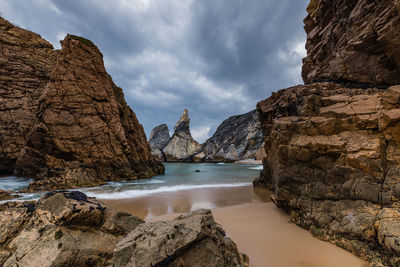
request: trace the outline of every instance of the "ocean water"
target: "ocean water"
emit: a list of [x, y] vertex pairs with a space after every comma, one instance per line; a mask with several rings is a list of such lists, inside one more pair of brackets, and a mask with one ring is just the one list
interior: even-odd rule
[[[199, 189], [233, 188], [237, 187], [250, 186], [252, 182], [259, 174], [262, 169], [262, 165], [248, 164], [218, 163], [164, 163], [166, 171], [164, 175], [157, 176], [150, 179], [141, 179], [132, 181], [110, 182], [103, 186], [86, 188], [76, 189], [85, 193], [89, 196], [107, 200], [139, 198], [153, 195], [161, 193], [175, 192], [187, 190]], [[30, 180], [11, 176], [10, 177], [0, 178], [0, 189], [5, 190], [13, 190], [17, 191], [28, 187]], [[28, 194], [24, 193], [18, 200], [30, 200], [37, 199], [44, 193], [34, 193]]]

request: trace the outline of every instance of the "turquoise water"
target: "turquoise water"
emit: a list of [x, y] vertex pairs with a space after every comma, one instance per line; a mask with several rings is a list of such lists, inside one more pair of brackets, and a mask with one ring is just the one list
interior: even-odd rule
[[[104, 199], [121, 199], [143, 197], [159, 193], [196, 189], [229, 188], [249, 186], [258, 175], [263, 166], [254, 164], [213, 163], [165, 163], [165, 175], [156, 176], [150, 179], [141, 179], [132, 181], [114, 182], [110, 182], [106, 185], [98, 187], [84, 188], [78, 189], [89, 196]], [[0, 178], [0, 189], [5, 190], [13, 190], [17, 191], [26, 188], [31, 180], [14, 177]], [[35, 199], [39, 198], [42, 194], [35, 193], [33, 194], [21, 194], [24, 196], [19, 200]], [[201, 172], [194, 172], [197, 170]]]

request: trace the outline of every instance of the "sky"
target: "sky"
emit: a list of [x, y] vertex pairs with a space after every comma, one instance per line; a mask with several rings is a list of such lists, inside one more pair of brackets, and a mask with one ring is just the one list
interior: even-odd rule
[[303, 21], [308, 0], [67, 0], [0, 0], [0, 8], [1, 16], [18, 26], [34, 31], [53, 44], [56, 49], [60, 49], [60, 42], [67, 33], [82, 36], [93, 41], [103, 53], [106, 68], [116, 84], [123, 88], [126, 101], [134, 111], [149, 137], [151, 129], [160, 124], [166, 123], [171, 131], [186, 107], [189, 111], [192, 136], [201, 143], [212, 135], [219, 124], [230, 116], [244, 113], [255, 109], [257, 102], [269, 97], [273, 91], [303, 83], [301, 76], [302, 58], [306, 56], [305, 45], [306, 36], [303, 27]]

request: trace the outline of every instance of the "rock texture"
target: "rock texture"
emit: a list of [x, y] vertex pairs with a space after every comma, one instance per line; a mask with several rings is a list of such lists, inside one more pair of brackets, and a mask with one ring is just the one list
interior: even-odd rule
[[[257, 186], [263, 186], [271, 188], [273, 201], [280, 207], [288, 211], [292, 221], [309, 230], [318, 237], [332, 242], [376, 264], [394, 266], [400, 265], [400, 118], [400, 85], [391, 85], [399, 82], [398, 67], [398, 41], [399, 1], [370, 1], [312, 0], [308, 9], [309, 15], [305, 20], [308, 37], [307, 45], [308, 55], [304, 61], [303, 74], [306, 82], [328, 78], [331, 82], [319, 82], [281, 90], [257, 105], [265, 140], [266, 156], [263, 161], [264, 168], [259, 179], [253, 183]], [[382, 83], [386, 86], [371, 86]]]
[[203, 161], [234, 161], [253, 158], [261, 159], [263, 154], [263, 144], [264, 140], [260, 124], [258, 118], [258, 112], [255, 110], [244, 114], [230, 117], [223, 122], [217, 129], [213, 136], [206, 141], [203, 145], [202, 151], [204, 155]]
[[389, 85], [400, 84], [400, 0], [383, 0], [379, 1], [361, 0], [311, 0], [307, 10], [309, 14], [304, 21], [307, 34], [307, 57], [303, 62], [303, 78], [305, 82], [327, 80], [360, 83]]
[[0, 18], [0, 66], [0, 174], [13, 174], [36, 179], [30, 187], [30, 191], [77, 187], [104, 184], [106, 180], [115, 180], [145, 178], [162, 173], [164, 169], [160, 162], [151, 155], [150, 148], [143, 130], [132, 110], [127, 106], [121, 89], [114, 84], [104, 67], [102, 54], [92, 42], [81, 37], [68, 35], [62, 43], [62, 49], [57, 51], [38, 35], [14, 26]]
[[31, 32], [17, 27], [0, 17], [0, 175], [12, 174], [14, 170], [16, 161], [21, 150], [24, 146], [26, 141], [25, 137], [33, 125], [36, 113], [38, 109], [39, 99], [50, 79], [51, 70], [55, 67], [58, 51], [53, 50], [53, 46], [37, 34]]
[[205, 266], [209, 267], [226, 266], [248, 266], [248, 257], [240, 253], [232, 240], [226, 236], [223, 230], [215, 223], [210, 210], [199, 210], [186, 215], [183, 215], [172, 221], [166, 222], [158, 222], [142, 224], [118, 243], [114, 251], [114, 267], [137, 266], [143, 267], [160, 266]]
[[162, 151], [165, 146], [167, 145], [170, 140], [169, 130], [167, 125], [165, 124], [161, 124], [152, 130], [149, 138], [149, 142], [153, 156], [157, 157], [160, 160], [165, 160], [163, 151]]
[[186, 108], [179, 120], [176, 124], [174, 128], [174, 133], [166, 146], [162, 150], [166, 161], [190, 161], [192, 160], [191, 156], [197, 151], [201, 150], [201, 145], [196, 141], [192, 137], [190, 131], [190, 119], [188, 115], [188, 111]]
[[19, 197], [21, 197], [14, 192], [10, 191], [5, 191], [0, 189], [0, 201], [7, 200]]
[[0, 206], [0, 226], [2, 230], [0, 234], [0, 265], [5, 267], [18, 266], [34, 267], [39, 266], [45, 267], [70, 266], [112, 266], [113, 251], [118, 241], [129, 232], [133, 230], [143, 222], [134, 216], [115, 210], [94, 199], [86, 197], [83, 193], [77, 192], [49, 192], [37, 202], [10, 202]]

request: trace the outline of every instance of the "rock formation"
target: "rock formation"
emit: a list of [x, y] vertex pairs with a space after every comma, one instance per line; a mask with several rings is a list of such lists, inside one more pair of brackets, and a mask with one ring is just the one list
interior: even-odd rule
[[0, 175], [12, 174], [14, 170], [19, 153], [26, 143], [25, 137], [33, 125], [38, 108], [39, 99], [50, 79], [50, 74], [56, 63], [56, 59], [59, 53], [58, 51], [54, 50], [52, 45], [38, 35], [29, 31], [16, 27], [7, 21], [0, 17], [0, 128]]
[[206, 141], [203, 145], [202, 152], [203, 150], [204, 156], [203, 161], [234, 161], [253, 158], [262, 158], [263, 144], [264, 139], [258, 117], [258, 112], [255, 110], [244, 114], [230, 117], [220, 124], [213, 136]]
[[113, 209], [94, 199], [86, 197], [83, 193], [77, 192], [49, 192], [37, 202], [10, 202], [0, 206], [0, 226], [2, 230], [0, 234], [0, 265], [5, 267], [18, 266], [34, 267], [39, 266], [45, 267], [70, 266], [112, 266], [113, 251], [118, 241], [129, 232], [135, 229], [142, 221], [134, 216]]
[[168, 143], [170, 139], [169, 130], [167, 125], [165, 124], [161, 124], [152, 130], [149, 138], [149, 142], [153, 156], [154, 156], [160, 160], [164, 160], [164, 155], [162, 151], [163, 149]]
[[138, 227], [126, 237], [119, 242], [116, 247], [114, 253], [114, 267], [135, 266], [141, 266], [145, 267], [158, 266], [236, 266], [244, 267], [248, 266], [249, 261], [247, 256], [240, 253], [234, 243], [215, 222], [210, 210], [199, 210], [189, 214], [183, 215], [172, 221], [167, 222], [163, 221], [143, 224]]
[[56, 191], [48, 193], [38, 201], [24, 202], [10, 202], [0, 205], [0, 266], [8, 267], [19, 266], [29, 267], [94, 266], [233, 266], [248, 266], [248, 257], [240, 253], [235, 244], [214, 221], [210, 210], [200, 210], [168, 222], [145, 223], [136, 217], [116, 210], [78, 191]]
[[258, 112], [255, 110], [244, 114], [230, 117], [220, 124], [212, 137], [207, 140], [204, 144], [200, 145], [191, 137], [189, 127], [189, 118], [185, 112], [175, 127], [178, 131], [175, 130], [174, 136], [170, 139], [167, 125], [163, 124], [154, 128], [151, 133], [149, 141], [154, 156], [164, 161], [177, 161], [177, 159], [190, 162], [210, 162], [233, 161], [255, 158], [262, 159], [264, 154], [263, 141], [264, 141], [260, 123], [258, 119]]
[[188, 111], [186, 108], [179, 120], [176, 124], [174, 128], [174, 133], [166, 146], [162, 150], [166, 161], [191, 161], [191, 156], [197, 151], [201, 149], [201, 145], [196, 141], [192, 138], [189, 127], [190, 123], [190, 119], [188, 115]]
[[379, 85], [392, 85], [400, 83], [400, 37], [399, 33], [400, 23], [399, 15], [400, 5], [399, 0], [385, 0], [377, 1], [361, 0], [357, 1], [337, 0], [311, 0], [307, 10], [309, 14], [304, 21], [307, 34], [307, 57], [303, 62], [303, 78], [306, 83], [324, 80], [360, 83]]
[[266, 157], [263, 161], [264, 168], [260, 178], [253, 183], [257, 186], [266, 186], [272, 190], [274, 203], [288, 211], [293, 222], [309, 230], [319, 238], [330, 241], [374, 263], [395, 266], [400, 266], [400, 145], [400, 85], [389, 85], [399, 83], [399, 37], [398, 33], [400, 16], [400, 1], [370, 1], [312, 0], [308, 9], [309, 14], [305, 21], [308, 35], [307, 45], [308, 55], [304, 62], [303, 73], [305, 82], [327, 79], [332, 82], [311, 83], [282, 90], [257, 104], [265, 140]]
[[131, 109], [127, 106], [121, 89], [114, 84], [104, 67], [102, 54], [92, 42], [81, 37], [69, 35], [62, 42], [62, 49], [57, 51], [38, 35], [14, 26], [0, 18], [0, 63], [2, 67], [0, 73], [0, 174], [14, 174], [21, 176], [35, 178], [29, 190], [69, 188], [102, 184], [109, 180], [116, 180], [144, 178], [163, 173], [163, 166], [152, 155], [142, 127]]

